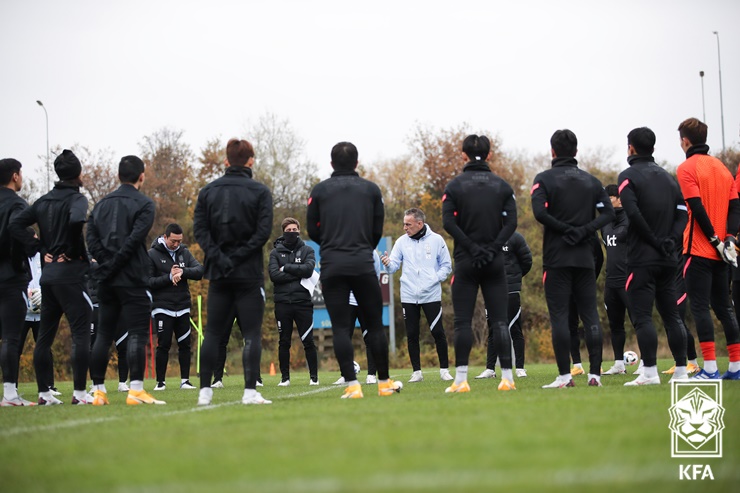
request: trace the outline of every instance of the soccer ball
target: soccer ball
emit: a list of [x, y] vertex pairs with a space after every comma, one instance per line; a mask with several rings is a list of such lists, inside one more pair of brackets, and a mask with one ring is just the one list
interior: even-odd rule
[[633, 351], [626, 351], [623, 356], [625, 364], [628, 365], [632, 365], [636, 364], [639, 360], [639, 356]]
[[361, 368], [358, 362], [354, 361], [353, 360], [354, 370], [356, 375], [360, 373], [361, 369]]

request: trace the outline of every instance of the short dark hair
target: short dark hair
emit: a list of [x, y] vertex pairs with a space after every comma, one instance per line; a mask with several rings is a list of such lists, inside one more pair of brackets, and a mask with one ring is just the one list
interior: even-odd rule
[[140, 176], [145, 170], [145, 163], [138, 157], [134, 155], [129, 155], [122, 158], [119, 164], [118, 176], [121, 183], [128, 184], [135, 184], [138, 180]]
[[701, 145], [706, 143], [708, 129], [707, 125], [696, 118], [688, 118], [679, 125], [678, 130], [681, 138], [685, 138], [693, 145]]
[[254, 157], [254, 150], [252, 145], [248, 141], [232, 138], [227, 142], [226, 151], [227, 159], [230, 166], [245, 166], [249, 160], [249, 159]]
[[628, 139], [628, 144], [633, 146], [638, 155], [644, 156], [653, 154], [656, 138], [656, 137], [653, 131], [647, 127], [639, 127], [630, 131], [627, 137]]
[[183, 230], [182, 230], [181, 226], [176, 223], [171, 223], [166, 226], [165, 231], [165, 236], [169, 237], [172, 234], [183, 234]]
[[462, 150], [468, 157], [470, 159], [486, 160], [490, 151], [490, 140], [485, 136], [480, 136], [472, 134], [474, 135], [468, 135], [464, 140], [462, 146]]
[[18, 160], [11, 158], [0, 159], [0, 185], [4, 186], [10, 183], [14, 174], [20, 172], [22, 165]]
[[419, 208], [411, 208], [404, 211], [404, 216], [410, 215], [413, 216], [415, 220], [425, 222], [426, 216], [425, 218], [425, 213]]
[[619, 197], [619, 190], [618, 185], [614, 184], [610, 184], [605, 187], [606, 194], [610, 197]]
[[331, 164], [334, 169], [353, 170], [355, 169], [358, 163], [358, 151], [355, 145], [349, 142], [339, 142], [332, 148], [331, 155]]
[[282, 222], [281, 225], [281, 229], [284, 233], [286, 227], [292, 224], [296, 225], [300, 231], [300, 224], [298, 220], [294, 218], [290, 217], [286, 217]]
[[577, 145], [578, 143], [576, 135], [569, 129], [556, 130], [549, 141], [552, 149], [555, 153], [556, 157], [575, 157], [577, 150]]

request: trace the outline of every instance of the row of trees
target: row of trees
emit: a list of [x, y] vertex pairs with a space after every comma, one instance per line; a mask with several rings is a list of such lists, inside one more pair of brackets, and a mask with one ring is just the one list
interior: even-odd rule
[[[550, 166], [550, 153], [534, 155], [504, 151], [500, 138], [493, 131], [473, 129], [465, 123], [444, 129], [417, 125], [408, 138], [408, 154], [374, 163], [361, 162], [358, 170], [361, 175], [377, 183], [382, 189], [386, 210], [385, 235], [395, 239], [402, 234], [403, 211], [410, 207], [420, 207], [426, 212], [430, 228], [444, 235], [452, 249], [452, 242], [442, 230], [441, 199], [446, 184], [461, 171], [464, 162], [460, 149], [464, 137], [471, 133], [485, 134], [491, 138], [492, 156], [489, 163], [493, 171], [509, 182], [517, 195], [520, 231], [529, 243], [534, 259], [533, 271], [524, 279], [522, 292], [523, 326], [528, 338], [528, 360], [548, 360], [552, 358], [548, 316], [541, 282], [542, 228], [533, 218], [528, 192], [535, 173]], [[149, 241], [161, 235], [167, 223], [176, 222], [183, 226], [186, 241], [194, 255], [202, 261], [204, 256], [192, 236], [193, 210], [200, 188], [223, 173], [225, 140], [212, 138], [196, 154], [185, 140], [183, 130], [163, 128], [143, 138], [140, 144], [140, 155], [147, 165], [146, 180], [141, 191], [153, 198], [158, 209]], [[255, 149], [254, 177], [273, 191], [274, 211], [273, 239], [280, 235], [280, 221], [288, 215], [305, 222], [305, 201], [311, 189], [319, 180], [317, 165], [305, 156], [305, 145], [288, 121], [273, 114], [265, 114], [243, 132]], [[81, 144], [72, 147], [83, 163], [83, 180], [91, 208], [106, 194], [118, 187], [117, 158], [110, 149], [93, 151]], [[580, 166], [598, 177], [604, 184], [615, 183], [621, 166], [610, 162], [608, 150], [599, 149], [579, 154]], [[270, 283], [266, 282], [267, 300], [264, 327], [265, 363], [276, 359], [277, 343]], [[485, 352], [486, 328], [482, 300], [479, 301], [474, 321], [476, 347], [472, 356], [482, 362]], [[453, 328], [453, 314], [449, 286], [446, 282], [443, 288], [444, 325], [451, 341]], [[55, 355], [60, 363], [68, 360], [70, 340], [63, 329], [55, 348]], [[730, 148], [718, 155], [735, 174], [740, 158], [740, 149]], [[401, 309], [395, 313], [399, 348], [404, 348]], [[193, 297], [207, 294], [207, 281], [190, 284]], [[40, 194], [37, 186], [30, 182], [24, 191], [29, 201]], [[292, 361], [298, 366], [303, 364], [303, 356], [296, 343]], [[406, 364], [405, 352], [401, 351], [395, 365]], [[430, 338], [428, 359], [434, 359]], [[603, 276], [599, 276], [599, 292], [603, 291]], [[602, 312], [602, 324], [607, 328], [606, 317]], [[239, 345], [239, 338], [234, 336], [233, 345]], [[30, 367], [23, 372], [30, 377]], [[394, 276], [397, 284], [400, 276]]]

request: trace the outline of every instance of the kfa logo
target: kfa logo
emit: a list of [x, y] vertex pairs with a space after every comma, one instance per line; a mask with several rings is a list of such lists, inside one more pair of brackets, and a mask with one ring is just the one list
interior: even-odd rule
[[609, 247], [615, 247], [617, 246], [616, 239], [616, 235], [607, 235], [606, 242], [606, 246]]
[[671, 431], [672, 457], [685, 457], [718, 458], [722, 457], [722, 432], [724, 428], [723, 416], [725, 411], [722, 405], [722, 390], [721, 381], [711, 381], [701, 382], [697, 381], [685, 382], [678, 381], [672, 383], [672, 405], [669, 410], [671, 419], [669, 427]]

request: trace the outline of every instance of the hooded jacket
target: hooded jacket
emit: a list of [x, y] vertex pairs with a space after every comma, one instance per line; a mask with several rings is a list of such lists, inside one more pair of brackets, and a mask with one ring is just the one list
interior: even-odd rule
[[301, 280], [312, 276], [316, 265], [315, 258], [315, 253], [312, 247], [308, 245], [299, 237], [295, 246], [291, 249], [285, 245], [283, 235], [275, 240], [273, 250], [270, 252], [268, 270], [270, 278], [274, 285], [274, 303], [296, 304], [313, 306], [311, 293], [301, 285]]
[[627, 240], [629, 221], [626, 213], [622, 207], [615, 208], [615, 220], [602, 228], [601, 231], [602, 241], [606, 248], [606, 278], [605, 283], [606, 287], [615, 288], [624, 288], [628, 276], [627, 259]]
[[20, 213], [29, 207], [26, 201], [14, 191], [6, 187], [0, 187], [0, 283], [4, 287], [19, 286], [25, 289], [31, 278], [30, 269], [28, 259], [37, 253], [39, 249], [39, 241], [33, 237], [32, 233], [25, 231], [18, 231], [19, 235], [12, 235], [9, 227], [12, 220]]
[[[153, 300], [152, 307], [152, 316], [161, 313], [172, 316], [180, 316], [184, 313], [189, 313], [191, 305], [191, 298], [188, 280], [200, 280], [203, 276], [204, 268], [195, 258], [184, 244], [180, 244], [172, 254], [166, 247], [164, 237], [158, 237], [152, 244], [148, 254], [150, 260], [148, 284]], [[181, 281], [174, 285], [170, 277], [171, 268], [177, 263], [183, 270]]]
[[521, 291], [522, 279], [531, 269], [533, 261], [531, 252], [524, 237], [520, 233], [515, 231], [514, 233], [503, 247], [507, 280], [508, 292], [513, 293]]

